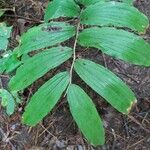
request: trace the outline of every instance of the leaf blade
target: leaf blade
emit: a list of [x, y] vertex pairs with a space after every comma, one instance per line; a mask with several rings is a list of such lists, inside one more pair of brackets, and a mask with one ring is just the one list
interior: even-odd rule
[[8, 115], [12, 115], [14, 112], [15, 108], [16, 104], [15, 106], [15, 101], [13, 97], [10, 92], [4, 89], [0, 89], [0, 97], [2, 98], [2, 102], [1, 103], [3, 107], [6, 107], [6, 111]]
[[42, 76], [50, 70], [56, 67], [64, 62], [70, 58], [72, 54], [72, 49], [67, 47], [63, 47], [59, 46], [61, 47], [55, 47], [44, 51], [36, 55], [31, 58], [27, 59], [23, 65], [19, 67], [15, 76], [10, 80], [9, 85], [9, 86], [12, 91], [17, 91], [21, 90], [25, 88], [35, 81], [36, 80]]
[[69, 101], [70, 110], [77, 124], [86, 138], [88, 139], [90, 143], [96, 146], [96, 145], [100, 145], [104, 144], [105, 139], [104, 136], [105, 136], [104, 133], [103, 124], [91, 99], [90, 98], [79, 86], [73, 84], [69, 87], [68, 91], [67, 96], [68, 103]]
[[30, 100], [29, 104], [26, 106], [25, 111], [23, 115], [23, 123], [24, 123], [28, 125], [33, 126], [35, 125], [45, 117], [53, 108], [56, 104], [60, 98], [62, 94], [66, 88], [69, 82], [69, 76], [68, 72], [61, 72], [56, 75], [51, 79], [45, 83], [42, 87], [40, 87], [38, 91], [34, 94]]
[[5, 23], [0, 23], [0, 51], [3, 51], [1, 50], [5, 51], [7, 49], [8, 43], [8, 38], [10, 37], [11, 33], [12, 27], [7, 27]]
[[75, 17], [79, 15], [80, 8], [79, 7], [74, 1], [75, 0], [54, 0], [51, 2], [49, 2], [47, 9], [46, 9], [44, 18], [45, 22], [47, 22], [51, 19], [62, 17]]
[[97, 48], [103, 52], [109, 55], [114, 57], [125, 61], [133, 64], [146, 66], [150, 66], [150, 44], [146, 42], [140, 37], [132, 33], [122, 30], [118, 30], [114, 28], [104, 27], [102, 28], [95, 27], [87, 29], [86, 29], [81, 32], [79, 36], [79, 40], [78, 41], [80, 45], [89, 47], [93, 47]]
[[126, 27], [127, 27], [133, 30], [144, 33], [148, 27], [149, 25], [149, 21], [147, 17], [143, 14], [141, 13], [135, 8], [125, 3], [116, 2], [112, 1], [114, 2], [106, 2], [102, 3], [100, 2], [95, 4], [88, 7], [82, 12], [81, 17], [81, 23], [84, 24], [89, 25], [108, 26]]
[[123, 114], [128, 114], [133, 104], [136, 103], [136, 99], [133, 93], [128, 87], [126, 84], [121, 81], [118, 77], [108, 70], [100, 65], [97, 64], [91, 61], [82, 59], [77, 59], [75, 65], [75, 70], [77, 73], [82, 79], [85, 82], [95, 91], [104, 98], [115, 108], [120, 112], [125, 113]]
[[45, 23], [38, 26], [34, 27], [30, 29], [25, 33], [23, 35], [21, 38], [20, 48], [19, 46], [18, 49], [18, 54], [19, 56], [23, 54], [25, 54], [32, 51], [40, 49], [47, 47], [52, 46], [65, 41], [74, 36], [75, 32], [75, 28], [72, 26], [68, 24], [61, 22], [52, 22], [48, 23]]
[[18, 59], [15, 53], [11, 52], [12, 51], [7, 51], [7, 53], [3, 54], [2, 60], [1, 58], [0, 61], [0, 73], [5, 73], [3, 72], [7, 73], [11, 72], [16, 69], [20, 64], [21, 66], [21, 61], [19, 60]]

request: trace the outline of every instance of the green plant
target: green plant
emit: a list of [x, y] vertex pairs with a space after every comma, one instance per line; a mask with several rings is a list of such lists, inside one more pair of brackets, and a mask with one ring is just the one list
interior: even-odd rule
[[15, 92], [11, 93], [8, 91], [4, 89], [0, 89], [0, 96], [2, 100], [1, 101], [1, 105], [4, 107], [6, 107], [6, 111], [8, 115], [12, 115], [14, 113], [15, 109], [16, 103], [20, 103], [20, 100], [17, 93]]
[[[131, 0], [124, 0], [121, 2], [105, 2], [108, 0], [53, 0], [47, 7], [44, 19], [45, 19], [45, 23], [30, 29], [25, 33], [21, 37], [19, 46], [14, 51], [15, 56], [20, 59], [27, 55], [28, 53], [36, 50], [40, 50], [37, 54], [22, 61], [20, 67], [17, 69], [16, 74], [10, 81], [9, 86], [11, 91], [17, 92], [26, 88], [39, 78], [45, 74], [50, 70], [58, 66], [70, 58], [72, 58], [72, 63], [69, 72], [67, 71], [56, 74], [53, 78], [46, 82], [31, 98], [27, 106], [23, 115], [23, 123], [32, 126], [36, 125], [44, 117], [49, 113], [56, 104], [64, 92], [66, 93], [71, 113], [81, 131], [90, 143], [96, 146], [104, 144], [105, 138], [103, 124], [91, 99], [79, 86], [72, 83], [73, 69], [80, 76], [83, 81], [112, 105], [115, 109], [124, 114], [128, 114], [133, 106], [136, 102], [136, 98], [133, 93], [126, 84], [121, 81], [118, 77], [104, 67], [89, 60], [78, 58], [76, 54], [77, 44], [86, 47], [94, 47], [106, 54], [133, 64], [145, 66], [150, 66], [150, 44], [143, 40], [139, 35], [145, 32], [149, 25], [148, 18], [131, 5]], [[73, 48], [60, 46], [59, 44], [75, 36]], [[65, 22], [66, 16], [74, 20], [74, 25]], [[63, 17], [64, 22], [55, 22], [51, 20], [62, 17]], [[82, 24], [82, 29], [80, 28]]]
[[[8, 39], [9, 39], [11, 35], [12, 27], [9, 27], [5, 24], [7, 23], [2, 22], [1, 24], [0, 22], [0, 51], [1, 55], [0, 60], [0, 73], [4, 73], [2, 72], [8, 73], [15, 69], [16, 67], [20, 65], [21, 62], [17, 59], [16, 55], [11, 52], [13, 51], [8, 50], [8, 43], [9, 43]], [[8, 115], [12, 115], [14, 113], [16, 104], [21, 102], [20, 101], [20, 100], [17, 93], [16, 92], [12, 92], [12, 93], [5, 89], [3, 89], [3, 87], [2, 82], [0, 77], [0, 95], [1, 105], [4, 107], [6, 107], [6, 112]], [[9, 9], [0, 9], [0, 17], [4, 14], [6, 10], [11, 10]]]

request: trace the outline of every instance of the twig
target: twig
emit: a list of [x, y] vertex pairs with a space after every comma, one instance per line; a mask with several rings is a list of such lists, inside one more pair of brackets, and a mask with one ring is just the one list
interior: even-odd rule
[[[128, 140], [123, 137], [115, 133], [116, 137], [117, 139], [117, 137], [125, 141], [126, 143], [127, 141]], [[106, 129], [106, 130], [109, 134], [114, 135], [112, 132]]]
[[137, 120], [132, 116], [129, 115], [128, 118], [129, 118], [135, 123], [138, 125], [139, 125], [139, 127], [148, 133], [150, 133], [150, 130], [147, 129], [143, 127], [143, 125]]
[[112, 131], [114, 138], [111, 150], [114, 150], [115, 149], [116, 139], [116, 135], [114, 129], [112, 129]]
[[108, 69], [108, 67], [105, 55], [103, 52], [102, 55], [105, 67]]
[[126, 150], [130, 149], [130, 148], [135, 146], [144, 141], [145, 139], [146, 138], [142, 139], [133, 144], [128, 146], [126, 149]]
[[129, 130], [126, 120], [127, 119], [123, 117], [123, 120], [126, 133], [127, 138], [129, 138], [130, 137]]
[[143, 125], [149, 113], [147, 112], [142, 121], [142, 125]]
[[0, 79], [0, 88], [3, 89], [3, 86], [1, 76]]
[[[44, 131], [41, 131], [43, 132], [39, 134], [38, 138], [39, 138], [47, 131], [49, 131], [47, 130], [51, 127], [55, 120], [51, 123], [50, 124], [46, 129], [44, 126]], [[51, 135], [54, 137], [54, 135], [50, 134]]]
[[41, 124], [39, 124], [44, 130], [46, 132], [50, 134], [53, 138], [57, 139], [58, 138], [54, 135], [46, 128]]
[[2, 141], [6, 143], [10, 143], [9, 144], [12, 148], [12, 150], [16, 150], [16, 149], [10, 140], [14, 137], [10, 137], [9, 139], [8, 135], [9, 137], [9, 133], [6, 134], [3, 130], [4, 129], [0, 128], [0, 133], [2, 134], [3, 140]]

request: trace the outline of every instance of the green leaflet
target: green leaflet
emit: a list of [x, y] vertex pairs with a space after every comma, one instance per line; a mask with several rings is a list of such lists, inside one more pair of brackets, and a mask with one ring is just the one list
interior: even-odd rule
[[7, 52], [6, 55], [5, 53], [2, 59], [0, 59], [0, 73], [4, 73], [3, 72], [7, 73], [11, 72], [15, 69], [20, 65], [21, 65], [21, 61], [18, 60], [16, 54], [11, 52]]
[[141, 33], [145, 32], [149, 25], [149, 21], [147, 17], [135, 8], [124, 3], [116, 2], [112, 1], [114, 2], [100, 2], [95, 4], [88, 7], [82, 12], [81, 17], [81, 22], [82, 24], [91, 25], [108, 26], [127, 27], [133, 30], [137, 31]]
[[88, 5], [94, 4], [101, 1], [102, 2], [106, 1], [104, 0], [76, 0], [74, 1], [78, 4], [81, 4], [85, 6], [90, 6]]
[[4, 89], [0, 89], [0, 97], [2, 98], [2, 102], [1, 103], [3, 107], [6, 107], [6, 111], [8, 115], [12, 115], [15, 109], [15, 101], [13, 97], [8, 91]]
[[75, 0], [54, 0], [51, 2], [49, 2], [49, 4], [45, 12], [44, 20], [47, 22], [51, 19], [62, 17], [75, 17], [79, 15], [80, 9], [78, 5], [73, 1]]
[[69, 75], [67, 72], [63, 72], [56, 75], [51, 79], [48, 81], [34, 94], [29, 103], [25, 109], [25, 111], [23, 115], [23, 122], [28, 125], [33, 126], [35, 125], [45, 117], [52, 109], [56, 104], [57, 102], [60, 98], [62, 94], [66, 88], [69, 82]]
[[6, 73], [10, 73], [11, 72], [19, 66], [21, 65], [21, 60], [20, 62], [15, 54], [11, 54], [7, 59], [5, 63], [6, 70], [5, 71]]
[[89, 96], [78, 86], [73, 84], [71, 85], [70, 86], [67, 95], [67, 99], [69, 103], [70, 109], [71, 112], [78, 126], [81, 130], [84, 135], [90, 143], [96, 146], [96, 145], [100, 145], [104, 144], [105, 138], [103, 126], [103, 124], [93, 103]]
[[0, 23], [0, 51], [8, 49], [7, 48], [8, 42], [8, 38], [9, 38], [11, 33], [12, 27], [6, 27], [6, 24], [4, 23]]
[[75, 70], [80, 77], [95, 91], [108, 101], [111, 105], [119, 111], [125, 114], [128, 114], [133, 104], [136, 103], [136, 99], [133, 93], [128, 87], [127, 85], [123, 83], [120, 79], [111, 72], [105, 68], [91, 61], [82, 59], [78, 59], [75, 63]]
[[75, 32], [75, 27], [70, 25], [63, 22], [52, 22], [48, 23], [45, 23], [38, 26], [32, 28], [27, 31], [27, 33], [23, 34], [22, 38], [21, 36], [21, 41], [19, 50], [19, 55], [25, 54], [34, 50], [41, 49], [47, 47], [52, 46], [65, 41], [66, 40], [67, 40], [73, 36], [74, 36]]
[[10, 87], [12, 91], [17, 91], [21, 90], [25, 88], [31, 84], [36, 80], [42, 76], [50, 70], [56, 67], [64, 62], [71, 57], [72, 53], [72, 49], [67, 47], [63, 47], [59, 46], [61, 47], [55, 47], [44, 51], [36, 55], [31, 58], [28, 58], [22, 66], [18, 68], [16, 74], [11, 80], [9, 84], [9, 88]]
[[82, 46], [93, 47], [100, 49], [103, 52], [116, 58], [118, 58], [133, 64], [141, 65], [146, 66], [150, 66], [150, 44], [146, 42], [141, 38], [139, 36], [135, 35], [132, 33], [122, 30], [118, 30], [114, 28], [104, 27], [103, 28], [93, 27], [94, 28], [89, 28], [82, 31], [79, 36], [79, 41], [78, 41]]

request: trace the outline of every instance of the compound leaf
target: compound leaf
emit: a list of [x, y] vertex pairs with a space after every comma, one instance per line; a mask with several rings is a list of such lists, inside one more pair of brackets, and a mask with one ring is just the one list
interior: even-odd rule
[[79, 86], [73, 84], [71, 85], [70, 86], [67, 95], [68, 103], [69, 101], [70, 110], [78, 126], [81, 130], [84, 135], [90, 143], [96, 146], [96, 145], [100, 145], [104, 144], [105, 138], [103, 126], [102, 122], [94, 105], [91, 99], [90, 98]]
[[146, 29], [147, 29], [149, 25], [149, 21], [147, 17], [135, 8], [125, 3], [116, 2], [112, 1], [114, 2], [100, 2], [95, 4], [88, 7], [82, 12], [81, 17], [81, 22], [82, 24], [91, 25], [108, 26], [127, 27], [133, 30], [144, 33]]
[[13, 91], [17, 91], [21, 90], [25, 88], [35, 81], [36, 80], [42, 76], [50, 70], [56, 67], [64, 62], [71, 57], [72, 53], [72, 49], [67, 47], [56, 47], [49, 49], [42, 52], [36, 55], [31, 58], [28, 58], [22, 66], [18, 68], [16, 74], [11, 80], [9, 84], [10, 89]]
[[7, 49], [8, 43], [8, 38], [9, 38], [11, 33], [12, 27], [6, 27], [6, 24], [4, 23], [0, 23], [0, 51], [5, 50]]
[[80, 9], [78, 5], [73, 1], [75, 0], [54, 0], [51, 2], [49, 2], [49, 4], [46, 10], [44, 20], [45, 18], [46, 23], [47, 22], [51, 19], [62, 17], [75, 17], [79, 15]]
[[66, 40], [67, 40], [73, 36], [74, 36], [75, 32], [75, 28], [72, 26], [63, 22], [51, 22], [49, 23], [45, 23], [38, 26], [34, 27], [30, 29], [21, 37], [21, 41], [19, 49], [19, 53], [18, 55], [26, 54], [27, 53], [35, 50], [40, 49], [47, 47], [52, 46], [65, 41]]
[[108, 101], [111, 105], [119, 111], [125, 114], [128, 114], [132, 106], [136, 101], [136, 99], [133, 93], [128, 87], [128, 86], [121, 81], [117, 76], [102, 66], [95, 63], [91, 61], [82, 59], [77, 59], [75, 65], [75, 70], [80, 77], [95, 91]]
[[104, 27], [103, 28], [93, 27], [94, 28], [90, 28], [83, 30], [84, 31], [80, 33], [79, 39], [79, 42], [82, 46], [93, 47], [100, 49], [103, 52], [116, 58], [117, 58], [121, 59], [130, 63], [137, 64], [137, 65], [150, 66], [150, 44], [144, 41], [143, 39], [136, 35], [132, 33], [122, 30], [118, 30], [114, 28]]
[[29, 103], [25, 109], [25, 111], [23, 115], [23, 122], [28, 125], [33, 126], [35, 125], [45, 117], [52, 109], [56, 104], [57, 102], [60, 98], [62, 94], [66, 88], [69, 82], [69, 74], [66, 72], [61, 72], [53, 77], [53, 78], [48, 81], [34, 94]]

